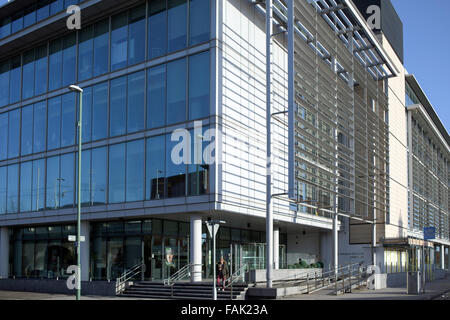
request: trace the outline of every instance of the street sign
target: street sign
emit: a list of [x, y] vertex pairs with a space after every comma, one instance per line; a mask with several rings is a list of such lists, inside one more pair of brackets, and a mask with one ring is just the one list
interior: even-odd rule
[[424, 236], [424, 240], [428, 240], [435, 239], [435, 227], [424, 227], [424, 232], [423, 230]]
[[[72, 242], [76, 242], [77, 241], [77, 237], [74, 235], [69, 235], [68, 237], [68, 241]], [[80, 242], [85, 242], [85, 236], [80, 236]]]
[[219, 224], [211, 224], [207, 223], [207, 228], [211, 239], [215, 238], [216, 235], [219, 228]]

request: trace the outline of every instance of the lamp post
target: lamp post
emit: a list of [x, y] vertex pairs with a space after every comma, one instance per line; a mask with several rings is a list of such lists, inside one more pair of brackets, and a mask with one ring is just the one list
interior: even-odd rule
[[77, 125], [78, 127], [78, 184], [77, 207], [77, 237], [76, 241], [77, 259], [77, 264], [78, 272], [76, 282], [77, 280], [76, 293], [76, 300], [80, 300], [81, 294], [81, 268], [80, 243], [81, 215], [81, 165], [82, 159], [81, 155], [82, 147], [82, 107], [83, 89], [75, 85], [72, 85], [68, 88], [73, 92], [79, 93], [79, 117]]
[[219, 228], [220, 224], [225, 224], [226, 222], [225, 221], [217, 220], [207, 220], [206, 223], [209, 233], [212, 239], [213, 245], [213, 260], [212, 258], [213, 264], [213, 300], [217, 300], [216, 276], [216, 235]]

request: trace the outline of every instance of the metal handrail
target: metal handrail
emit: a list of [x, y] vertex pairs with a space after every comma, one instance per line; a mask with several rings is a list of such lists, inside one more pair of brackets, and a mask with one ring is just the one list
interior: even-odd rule
[[191, 272], [191, 268], [197, 266], [202, 266], [202, 264], [188, 264], [186, 265], [176, 272], [171, 276], [170, 276], [166, 279], [164, 279], [164, 285], [172, 285], [172, 287], [174, 283], [188, 276], [190, 276]]
[[245, 264], [244, 265], [240, 267], [237, 271], [230, 276], [230, 281], [224, 286], [227, 287], [231, 287], [233, 283], [237, 282], [241, 277], [243, 272], [245, 272], [248, 266], [249, 265]]
[[124, 291], [126, 287], [125, 283], [137, 275], [142, 272], [145, 272], [145, 263], [141, 262], [125, 271], [121, 276], [116, 279], [116, 294], [119, 294]]

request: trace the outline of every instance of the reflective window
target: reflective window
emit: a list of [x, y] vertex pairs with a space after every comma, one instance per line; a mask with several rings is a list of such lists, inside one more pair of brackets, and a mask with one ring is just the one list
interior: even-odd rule
[[172, 124], [185, 121], [186, 119], [186, 59], [180, 59], [167, 64], [167, 124]]
[[55, 0], [57, 1], [53, 1], [50, 5], [50, 14], [53, 15], [63, 10], [63, 0]]
[[33, 132], [33, 152], [36, 153], [41, 152], [45, 150], [46, 136], [46, 122], [47, 114], [46, 105], [46, 101], [42, 101], [34, 105], [34, 109]]
[[48, 131], [47, 136], [48, 134], [47, 149], [49, 150], [56, 149], [60, 147], [60, 139], [61, 117], [61, 96], [48, 100]]
[[125, 201], [125, 144], [119, 144], [110, 146], [109, 153], [109, 203], [119, 203]]
[[8, 17], [3, 19], [0, 21], [0, 39], [9, 36], [11, 33], [11, 19], [12, 18]]
[[76, 33], [72, 33], [63, 39], [63, 83], [62, 81], [63, 86], [67, 86], [73, 84], [76, 79]]
[[163, 65], [148, 69], [147, 92], [147, 128], [154, 128], [163, 126], [165, 123], [165, 116], [166, 94], [166, 65]]
[[156, 0], [149, 2], [148, 34], [148, 55], [149, 59], [161, 56], [165, 54], [167, 50], [167, 19], [166, 0]]
[[0, 63], [0, 106], [8, 105], [9, 101], [9, 61], [5, 61], [5, 62]]
[[111, 81], [110, 100], [110, 136], [115, 136], [122, 135], [126, 133], [126, 93], [127, 77], [121, 77]]
[[20, 212], [31, 212], [32, 180], [32, 162], [26, 162], [21, 164], [20, 175]]
[[93, 26], [84, 28], [80, 31], [79, 36], [78, 59], [78, 81], [81, 81], [92, 78], [93, 64]]
[[9, 112], [9, 116], [8, 139], [8, 158], [12, 158], [17, 157], [19, 156], [20, 138], [20, 109], [16, 109], [14, 110]]
[[19, 199], [19, 166], [20, 165], [17, 164], [8, 166], [8, 170], [7, 197], [7, 213], [17, 213], [19, 208], [18, 197]]
[[47, 164], [46, 187], [46, 209], [57, 209], [59, 206], [59, 190], [60, 180], [59, 173], [60, 165], [59, 156], [55, 157], [47, 158]]
[[21, 12], [15, 14], [12, 19], [12, 28], [11, 33], [15, 33], [22, 29], [23, 29], [23, 16]]
[[187, 44], [187, 0], [168, 0], [168, 51], [171, 52], [179, 50], [185, 48]]
[[76, 94], [72, 92], [62, 96], [62, 101], [61, 124], [61, 147], [64, 147], [72, 145], [75, 143], [75, 136], [76, 126], [75, 122], [76, 116], [75, 117], [76, 103]]
[[62, 56], [62, 43], [61, 39], [50, 42], [49, 63], [49, 91], [54, 90], [60, 88], [62, 83]]
[[[209, 190], [209, 165], [210, 161], [209, 157], [205, 157], [204, 153], [209, 151], [209, 146], [212, 142], [210, 131], [206, 128], [203, 128], [203, 133], [201, 129], [194, 130], [190, 130], [191, 137], [191, 160], [188, 166], [188, 193], [190, 196], [207, 194]], [[214, 154], [210, 155], [214, 157]]]
[[7, 154], [8, 148], [7, 144], [8, 142], [8, 113], [4, 113], [0, 114], [0, 160], [3, 160], [7, 158]]
[[94, 25], [94, 77], [108, 72], [108, 62], [109, 40], [109, 18]]
[[[83, 109], [82, 116], [82, 139], [83, 143], [91, 141], [92, 129], [91, 131], [92, 125], [92, 97], [93, 99], [92, 91], [92, 87], [84, 88], [83, 95], [83, 101], [82, 105]], [[77, 104], [77, 112], [76, 116], [78, 121], [79, 114], [78, 109], [78, 105]], [[77, 133], [77, 142], [78, 140], [78, 129], [76, 129]]]
[[128, 65], [132, 65], [144, 61], [145, 57], [145, 5], [134, 8], [129, 11], [129, 36], [128, 61]]
[[44, 209], [44, 204], [45, 198], [44, 200], [45, 190], [45, 160], [43, 159], [33, 161], [33, 165], [32, 188], [32, 211], [39, 211]]
[[33, 49], [23, 55], [23, 77], [22, 98], [27, 99], [34, 96], [35, 74], [35, 50]]
[[32, 153], [33, 141], [33, 104], [22, 108], [22, 122], [21, 129], [22, 127], [21, 140], [21, 155], [27, 155]]
[[47, 64], [48, 66], [47, 59], [47, 44], [36, 49], [35, 73], [35, 94], [38, 95], [47, 92]]
[[193, 45], [209, 40], [210, 36], [210, 25], [209, 21], [204, 17], [210, 17], [210, 0], [189, 0], [189, 6], [190, 4], [189, 12], [190, 16], [189, 20], [190, 40], [190, 45]]
[[210, 114], [209, 109], [210, 103], [209, 99], [210, 95], [210, 74], [209, 51], [195, 55], [189, 57], [189, 120], [204, 118]]
[[144, 164], [145, 149], [144, 140], [136, 140], [138, 141], [128, 142], [127, 145], [127, 150], [126, 173], [126, 202], [143, 200], [144, 196], [144, 190], [145, 176], [143, 173], [145, 169]]
[[50, 6], [49, 2], [52, 2], [48, 0], [43, 0], [45, 1], [40, 1], [37, 6], [36, 17], [36, 18], [38, 22], [45, 19], [49, 16], [50, 10]]
[[25, 10], [24, 19], [24, 28], [36, 23], [36, 10], [35, 6], [31, 6]]
[[164, 188], [165, 166], [165, 136], [158, 136], [147, 139], [147, 146], [146, 153], [147, 151], [146, 166], [146, 200], [160, 199], [164, 198]]
[[111, 70], [113, 71], [125, 67], [127, 64], [128, 33], [127, 17], [127, 13], [123, 13], [112, 17], [111, 45]]
[[[81, 187], [81, 203], [84, 205], [91, 205], [91, 197], [92, 193], [91, 186], [91, 150], [82, 150], [82, 173], [81, 182], [82, 180]], [[76, 179], [78, 176], [78, 152], [75, 155], [76, 169], [75, 167], [76, 175]], [[75, 192], [76, 204], [78, 197], [78, 188], [76, 188]], [[78, 180], [76, 180], [76, 186], [78, 186]]]
[[108, 84], [109, 83], [106, 82], [93, 86], [93, 93], [92, 116], [92, 139], [93, 141], [105, 138], [107, 135], [107, 125], [108, 91]]
[[6, 213], [7, 195], [7, 168], [5, 165], [4, 167], [0, 167], [0, 215]]
[[127, 132], [130, 133], [142, 130], [145, 128], [145, 71], [140, 71], [142, 72], [135, 73], [128, 76], [128, 97], [127, 120]]
[[166, 178], [167, 196], [168, 198], [177, 197], [181, 197], [186, 195], [186, 163], [177, 164], [172, 157], [172, 153], [174, 148], [181, 143], [184, 143], [186, 148], [179, 150], [181, 152], [174, 152], [174, 156], [183, 158], [186, 154], [184, 153], [187, 152], [190, 144], [187, 136], [180, 137], [179, 141], [171, 141], [171, 135], [166, 135]]
[[12, 59], [11, 60], [10, 78], [9, 82], [10, 86], [10, 93], [9, 98], [10, 96], [9, 104], [14, 103], [19, 101], [21, 97], [21, 57], [19, 56]]
[[93, 205], [102, 204], [106, 204], [106, 193], [107, 169], [107, 147], [92, 149], [92, 166], [91, 183], [92, 193], [91, 200]]
[[74, 177], [75, 172], [74, 171], [74, 153], [69, 153], [71, 154], [66, 154], [61, 156], [60, 165], [61, 165], [60, 176], [60, 208], [69, 207], [74, 207], [74, 188], [75, 184]]

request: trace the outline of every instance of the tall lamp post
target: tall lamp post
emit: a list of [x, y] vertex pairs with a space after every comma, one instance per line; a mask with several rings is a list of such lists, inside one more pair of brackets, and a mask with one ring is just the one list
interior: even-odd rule
[[77, 125], [78, 127], [78, 184], [77, 207], [77, 236], [76, 240], [77, 260], [77, 264], [78, 272], [76, 282], [77, 280], [76, 293], [76, 300], [80, 300], [81, 294], [81, 265], [80, 244], [81, 214], [81, 165], [82, 159], [81, 155], [82, 147], [82, 105], [83, 91], [80, 87], [75, 85], [72, 85], [68, 88], [73, 92], [79, 93], [79, 117]]
[[225, 221], [217, 220], [207, 220], [206, 223], [209, 233], [212, 239], [213, 245], [212, 243], [213, 249], [213, 260], [212, 258], [213, 266], [213, 300], [217, 300], [216, 276], [216, 235], [218, 230], [220, 226], [220, 224], [225, 224], [226, 222]]

